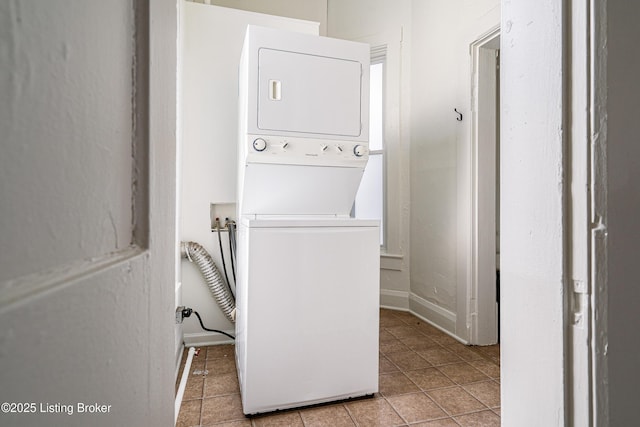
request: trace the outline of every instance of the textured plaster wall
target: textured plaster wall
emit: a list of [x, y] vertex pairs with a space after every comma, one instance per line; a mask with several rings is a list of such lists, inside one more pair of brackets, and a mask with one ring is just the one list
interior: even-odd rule
[[[0, 201], [0, 402], [35, 403], [36, 413], [0, 413], [1, 426], [148, 426], [171, 425], [173, 412], [173, 325], [175, 222], [175, 73], [176, 9], [173, 1], [135, 2], [79, 2], [75, 1], [37, 2], [15, 0], [0, 3]], [[110, 405], [108, 413], [77, 413], [78, 403]], [[46, 412], [47, 404], [71, 405], [74, 414]]]
[[[443, 326], [463, 339], [467, 339], [466, 317], [466, 297], [468, 281], [470, 217], [471, 213], [470, 176], [470, 141], [471, 71], [469, 44], [500, 23], [500, 2], [496, 0], [470, 1], [454, 1], [430, 0], [412, 2], [411, 102], [411, 294], [418, 298], [415, 307], [424, 315], [430, 318], [436, 311], [445, 317], [432, 319], [440, 324], [442, 318], [448, 319]], [[457, 121], [454, 108], [463, 113], [463, 122]]]
[[[131, 148], [132, 109], [130, 92], [133, 85], [131, 69], [133, 18], [130, 4], [117, 7], [107, 3], [79, 4], [71, 1], [37, 6], [28, 2], [15, 1], [2, 3], [0, 19], [2, 77], [0, 84], [3, 100], [0, 104], [2, 147], [0, 174], [0, 227], [5, 244], [0, 259], [0, 281], [13, 279], [73, 261], [122, 249], [131, 244], [133, 221], [130, 205], [132, 172]], [[117, 22], [120, 32], [99, 24], [103, 22]], [[121, 62], [122, 51], [128, 56], [127, 63]], [[101, 179], [86, 179], [93, 174]]]
[[[565, 424], [564, 343], [564, 267], [565, 253], [563, 233], [563, 173], [563, 108], [562, 1], [547, 0], [538, 3], [504, 2], [502, 11], [501, 97], [501, 285], [502, 423], [508, 426], [559, 426]], [[535, 405], [531, 405], [526, 396], [535, 396]]]

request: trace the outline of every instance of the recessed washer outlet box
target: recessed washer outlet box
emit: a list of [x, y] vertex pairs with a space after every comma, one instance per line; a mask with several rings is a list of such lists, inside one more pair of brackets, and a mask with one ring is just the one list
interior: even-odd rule
[[236, 220], [236, 203], [210, 203], [210, 216], [212, 228], [214, 226], [216, 218], [219, 218], [222, 225], [224, 225], [226, 217], [232, 220]]

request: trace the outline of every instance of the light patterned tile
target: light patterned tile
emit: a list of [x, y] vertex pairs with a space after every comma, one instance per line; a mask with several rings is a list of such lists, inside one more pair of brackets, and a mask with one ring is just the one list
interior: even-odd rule
[[476, 399], [470, 394], [460, 387], [455, 387], [433, 390], [426, 393], [449, 414], [453, 416], [472, 412], [487, 409], [486, 406]]
[[405, 420], [410, 423], [432, 420], [448, 416], [447, 414], [430, 399], [426, 394], [421, 392], [390, 397], [387, 399], [399, 415]]
[[418, 369], [428, 368], [432, 366], [427, 360], [422, 357], [416, 352], [411, 351], [409, 352], [391, 353], [386, 357], [403, 371], [413, 370]]
[[406, 323], [400, 319], [394, 316], [386, 316], [380, 318], [380, 327], [383, 328], [387, 328], [397, 326], [406, 326]]
[[416, 326], [421, 332], [427, 335], [432, 337], [435, 336], [441, 336], [446, 335], [441, 331], [437, 328], [430, 324], [426, 323], [423, 322]]
[[246, 419], [242, 411], [241, 399], [239, 394], [231, 395], [202, 399], [202, 425], [208, 425], [217, 423]]
[[435, 420], [422, 423], [412, 424], [411, 427], [459, 427], [459, 424], [452, 419], [454, 418], [442, 418], [444, 419]]
[[405, 374], [417, 385], [423, 390], [430, 390], [438, 388], [453, 386], [454, 384], [451, 380], [435, 368], [426, 368], [428, 369], [423, 369], [408, 371]]
[[439, 344], [429, 338], [425, 335], [420, 335], [416, 336], [413, 336], [400, 339], [402, 343], [411, 349], [415, 351], [423, 351], [438, 348], [442, 348]]
[[[250, 419], [247, 419], [243, 420], [239, 420], [214, 424], [214, 425], [211, 426], [218, 427], [252, 427], [252, 423]], [[212, 427], [210, 426], [201, 426], [204, 427]]]
[[396, 337], [386, 330], [381, 330], [379, 336], [379, 341], [380, 343], [392, 341], [396, 341], [397, 339]]
[[490, 378], [486, 375], [465, 361], [461, 363], [457, 363], [440, 366], [438, 366], [438, 370], [439, 370], [457, 384], [466, 384], [474, 382], [489, 380]]
[[236, 373], [234, 371], [233, 373], [223, 374], [220, 375], [207, 377], [204, 381], [203, 397], [212, 397], [231, 394], [235, 394], [239, 393], [239, 385]]
[[222, 345], [218, 345], [208, 346], [206, 349], [206, 360], [210, 359], [223, 358], [225, 357], [230, 358], [235, 358], [235, 346], [232, 344], [224, 344]]
[[258, 417], [253, 419], [254, 427], [303, 427], [304, 425], [301, 416], [299, 412], [286, 412], [284, 413], [278, 413], [271, 415], [267, 415]]
[[177, 421], [176, 427], [185, 427], [200, 426], [200, 421], [202, 400], [192, 400], [188, 401], [182, 401], [179, 414]]
[[460, 342], [458, 341], [452, 337], [446, 334], [441, 332], [440, 334], [432, 335], [431, 338], [432, 339], [442, 345], [446, 346], [452, 345], [455, 344]]
[[500, 406], [500, 385], [493, 381], [485, 381], [465, 385], [463, 388], [477, 399], [490, 408], [496, 408]]
[[452, 363], [459, 362], [462, 360], [460, 358], [450, 351], [444, 348], [436, 348], [432, 349], [426, 350], [418, 353], [433, 365], [435, 366]]
[[192, 376], [188, 378], [186, 386], [184, 390], [183, 400], [202, 399], [203, 395], [203, 388], [205, 379], [201, 376]]
[[408, 347], [398, 340], [396, 338], [395, 340], [382, 343], [379, 344], [380, 352], [386, 355], [397, 352], [406, 352], [411, 350]]
[[396, 317], [394, 313], [396, 312], [393, 310], [381, 308], [379, 312], [379, 315], [380, 319], [385, 318], [392, 318]]
[[208, 377], [228, 374], [232, 373], [236, 373], [236, 369], [235, 360], [228, 358], [218, 358], [216, 359], [210, 359], [206, 360], [206, 368]]
[[401, 372], [394, 372], [392, 373], [379, 375], [379, 391], [382, 395], [387, 396], [416, 392], [421, 390], [406, 376]]
[[300, 413], [305, 427], [355, 427], [355, 424], [345, 407], [342, 405], [331, 405], [333, 406], [328, 406], [302, 410]]
[[353, 402], [345, 405], [353, 419], [355, 419], [359, 426], [374, 427], [381, 427], [402, 425], [404, 422], [387, 401], [381, 398], [379, 399], [370, 399]]
[[468, 361], [485, 359], [479, 352], [475, 351], [472, 347], [456, 342], [445, 347], [450, 351], [451, 351], [455, 354], [462, 359]]
[[495, 363], [488, 360], [483, 359], [481, 360], [475, 360], [468, 362], [473, 366], [490, 377], [496, 379], [500, 379], [500, 366]]
[[398, 318], [408, 323], [419, 321], [419, 319], [415, 316], [408, 312], [402, 311], [394, 311], [393, 314]]
[[403, 338], [418, 337], [424, 336], [420, 331], [413, 327], [408, 325], [401, 326], [390, 327], [386, 328], [386, 332], [387, 331], [397, 338], [402, 340]]
[[463, 427], [500, 427], [500, 417], [491, 411], [483, 411], [476, 413], [460, 416], [453, 418]]
[[399, 371], [399, 368], [384, 356], [381, 355], [379, 359], [379, 373], [389, 373]]

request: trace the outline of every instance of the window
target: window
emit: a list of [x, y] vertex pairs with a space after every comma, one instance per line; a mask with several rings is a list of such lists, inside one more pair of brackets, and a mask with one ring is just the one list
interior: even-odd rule
[[381, 48], [372, 48], [372, 55], [370, 69], [370, 90], [369, 159], [354, 203], [353, 216], [357, 218], [380, 219], [380, 245], [385, 247], [385, 170], [384, 139], [384, 92], [386, 47]]

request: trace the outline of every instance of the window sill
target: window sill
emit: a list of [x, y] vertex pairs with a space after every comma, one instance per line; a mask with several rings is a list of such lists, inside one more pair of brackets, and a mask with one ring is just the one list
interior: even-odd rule
[[386, 270], [403, 271], [403, 255], [383, 253], [381, 253], [380, 258], [380, 268]]

